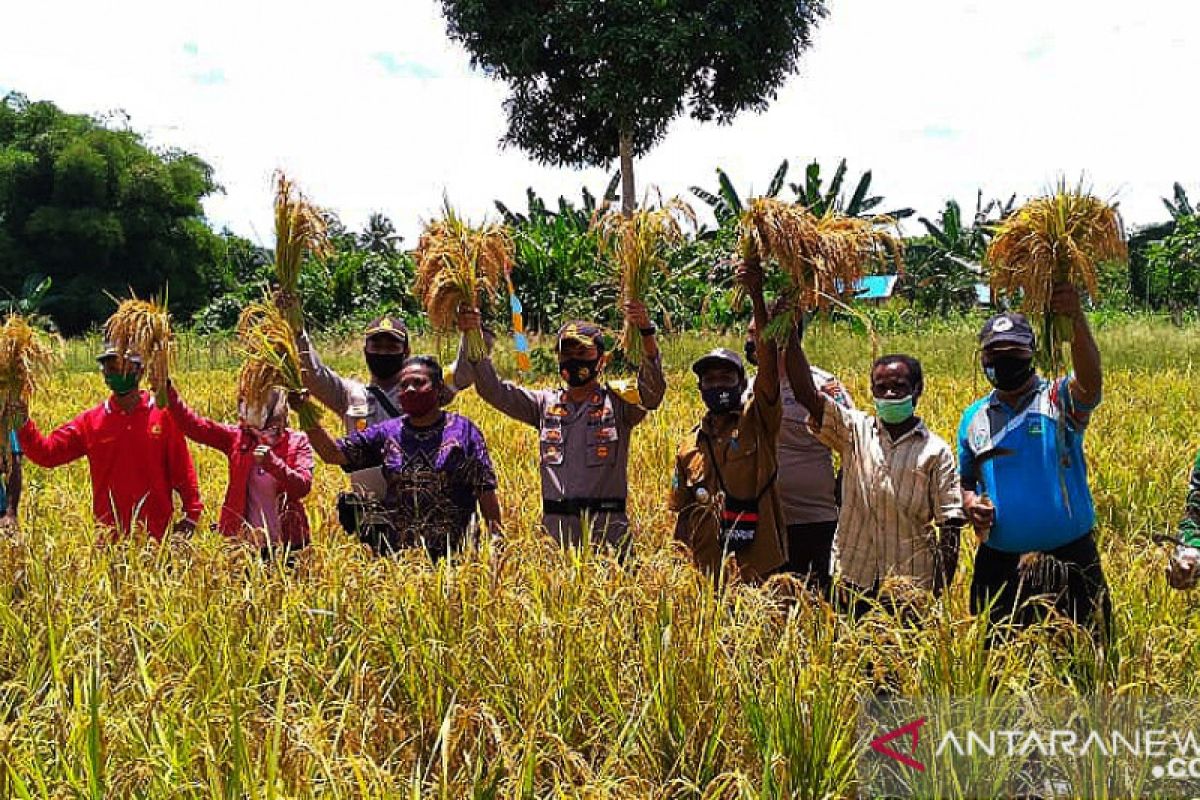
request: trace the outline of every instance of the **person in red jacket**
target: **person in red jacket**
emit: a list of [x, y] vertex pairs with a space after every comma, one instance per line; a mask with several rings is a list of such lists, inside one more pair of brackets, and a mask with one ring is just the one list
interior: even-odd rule
[[97, 358], [111, 397], [46, 435], [41, 434], [23, 406], [15, 409], [24, 422], [18, 430], [18, 441], [26, 459], [39, 467], [53, 468], [85, 457], [88, 461], [92, 486], [93, 512], [97, 521], [111, 531], [113, 538], [142, 527], [156, 540], [163, 538], [175, 515], [173, 493], [179, 495], [183, 516], [173, 527], [176, 532], [191, 535], [203, 510], [195, 470], [183, 435], [168, 410], [157, 408], [151, 395], [138, 389], [144, 368], [137, 354], [121, 354], [108, 345]]
[[312, 489], [313, 457], [308, 437], [303, 433], [286, 429], [288, 405], [285, 393], [274, 390], [266, 406], [261, 408], [239, 402], [239, 425], [223, 424], [204, 417], [186, 405], [172, 385], [169, 391], [169, 408], [185, 437], [226, 454], [229, 465], [229, 481], [217, 528], [226, 537], [241, 539], [260, 549], [266, 559], [275, 549], [283, 549], [286, 558], [309, 544], [310, 528], [302, 500]]

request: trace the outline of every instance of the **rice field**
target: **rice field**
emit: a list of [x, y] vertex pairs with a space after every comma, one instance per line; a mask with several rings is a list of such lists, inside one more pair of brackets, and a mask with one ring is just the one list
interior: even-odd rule
[[[293, 570], [259, 560], [207, 530], [191, 541], [96, 547], [85, 463], [49, 472], [27, 465], [21, 534], [0, 538], [0, 797], [814, 798], [855, 796], [856, 715], [860, 698], [883, 686], [906, 695], [963, 696], [998, 688], [1059, 694], [1109, 692], [1137, 698], [1195, 694], [1200, 688], [1200, 596], [1170, 591], [1162, 574], [1168, 552], [1147, 537], [1175, 524], [1200, 434], [1195, 425], [1194, 384], [1200, 367], [1198, 332], [1142, 319], [1107, 324], [1097, 331], [1106, 367], [1106, 400], [1094, 419], [1087, 448], [1118, 637], [1103, 657], [1068, 631], [1047, 627], [1027, 632], [1006, 648], [984, 651], [982, 625], [967, 614], [971, 543], [945, 601], [923, 609], [917, 627], [876, 612], [851, 627], [784, 578], [759, 589], [711, 586], [668, 541], [673, 521], [664, 503], [677, 439], [699, 419], [702, 407], [687, 365], [693, 356], [719, 342], [692, 337], [666, 343], [671, 388], [664, 405], [637, 432], [632, 459], [631, 513], [638, 545], [626, 564], [589, 552], [561, 552], [535, 533], [539, 507], [533, 431], [499, 416], [468, 392], [454, 402], [488, 436], [509, 534], [507, 545], [435, 567], [417, 553], [394, 560], [374, 560], [337, 528], [332, 502], [343, 481], [339, 470], [321, 465], [308, 507], [316, 541]], [[961, 412], [987, 385], [974, 364], [974, 326], [884, 338], [883, 351], [908, 351], [925, 361], [927, 392], [918, 409], [935, 431], [952, 439]], [[191, 406], [218, 419], [234, 419], [237, 366], [230, 345], [183, 341], [174, 382]], [[32, 414], [44, 431], [102, 399], [103, 386], [84, 342], [74, 342], [64, 368], [35, 398]], [[818, 324], [808, 335], [813, 362], [840, 375], [860, 405], [867, 404], [868, 339], [847, 330]], [[193, 445], [209, 522], [215, 520], [226, 478], [225, 457]], [[354, 341], [323, 349], [341, 370], [362, 372]]]

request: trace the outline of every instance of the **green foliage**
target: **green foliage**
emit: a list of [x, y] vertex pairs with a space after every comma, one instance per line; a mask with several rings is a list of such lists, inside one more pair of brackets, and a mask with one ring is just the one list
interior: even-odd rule
[[728, 122], [742, 110], [764, 111], [786, 78], [796, 70], [801, 54], [809, 47], [814, 26], [826, 14], [824, 0], [801, 3], [791, 0], [713, 0], [704, 4], [686, 0], [610, 0], [606, 2], [545, 3], [528, 0], [441, 0], [450, 36], [468, 49], [474, 66], [509, 84], [511, 92], [504, 104], [509, 123], [504, 143], [517, 146], [542, 163], [571, 166], [604, 165], [618, 157], [623, 135], [633, 157], [644, 154], [663, 138], [671, 122], [683, 113], [702, 121]]
[[1200, 307], [1200, 215], [1177, 217], [1173, 232], [1160, 240], [1149, 243], [1146, 250], [1146, 275], [1148, 283], [1148, 293], [1177, 313], [1187, 306], [1194, 308]]
[[201, 199], [219, 189], [208, 164], [193, 155], [173, 150], [150, 150], [139, 134], [127, 129], [111, 129], [92, 117], [65, 113], [50, 102], [33, 102], [14, 92], [0, 101], [0, 288], [11, 295], [19, 291], [27, 276], [39, 273], [52, 279], [56, 292], [43, 298], [44, 308], [68, 334], [78, 332], [104, 319], [114, 308], [106, 293], [123, 296], [131, 289], [144, 297], [169, 289], [174, 314], [185, 319], [205, 302], [215, 266], [220, 260], [220, 239], [204, 223]]

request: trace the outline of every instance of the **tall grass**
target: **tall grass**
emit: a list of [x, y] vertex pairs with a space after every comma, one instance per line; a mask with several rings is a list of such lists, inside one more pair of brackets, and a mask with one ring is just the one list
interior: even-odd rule
[[[294, 568], [264, 562], [213, 533], [162, 546], [133, 541], [97, 548], [83, 463], [48, 472], [29, 466], [21, 535], [0, 540], [0, 797], [583, 797], [762, 798], [854, 796], [857, 702], [876, 691], [951, 698], [1005, 688], [1071, 695], [1099, 689], [1146, 697], [1193, 694], [1200, 688], [1200, 614], [1196, 596], [1171, 592], [1160, 575], [1166, 558], [1147, 538], [1177, 517], [1191, 456], [1200, 443], [1189, 410], [1200, 350], [1195, 333], [1132, 322], [1099, 331], [1108, 370], [1105, 403], [1096, 415], [1087, 445], [1106, 567], [1114, 592], [1118, 636], [1111, 657], [1102, 660], [1086, 642], [1051, 627], [1026, 633], [1006, 648], [984, 651], [982, 625], [967, 615], [968, 556], [950, 593], [913, 626], [880, 611], [851, 626], [781, 579], [760, 590], [711, 586], [669, 542], [672, 519], [663, 502], [675, 443], [702, 413], [687, 361], [713, 343], [699, 338], [668, 341], [671, 388], [665, 403], [634, 435], [631, 513], [639, 545], [624, 565], [602, 554], [561, 551], [538, 536], [533, 431], [493, 412], [468, 392], [454, 402], [489, 438], [511, 536], [503, 551], [488, 546], [454, 564], [433, 566], [417, 552], [392, 560], [373, 560], [338, 530], [331, 506], [343, 479], [335, 469], [319, 469], [310, 507], [315, 543]], [[923, 358], [929, 387], [918, 408], [935, 430], [952, 438], [961, 410], [985, 388], [973, 365], [973, 326], [957, 332], [890, 338], [884, 346]], [[199, 411], [223, 420], [235, 418], [235, 369], [185, 360], [174, 378]], [[839, 374], [863, 405], [870, 346], [864, 338], [832, 326], [811, 339], [814, 362]], [[67, 373], [34, 398], [33, 416], [43, 427], [62, 422], [103, 395], [100, 378]], [[194, 453], [212, 520], [228, 474], [221, 454], [196, 448]], [[328, 349], [337, 368], [361, 369], [361, 354]]]

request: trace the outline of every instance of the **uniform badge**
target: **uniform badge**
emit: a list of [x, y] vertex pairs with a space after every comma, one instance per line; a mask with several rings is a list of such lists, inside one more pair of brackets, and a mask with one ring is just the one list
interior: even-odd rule
[[548, 409], [548, 415], [555, 417], [562, 418], [568, 416], [568, 410], [564, 404], [556, 404]]
[[981, 427], [975, 427], [971, 433], [971, 445], [973, 450], [978, 451], [983, 450], [988, 443], [989, 438], [989, 432], [985, 429]]
[[618, 431], [616, 427], [602, 427], [597, 430], [596, 435], [596, 440], [599, 442], [616, 442], [618, 439]]
[[606, 445], [598, 445], [595, 449], [596, 458], [603, 459], [607, 458], [610, 452], [610, 448]]
[[544, 428], [542, 431], [541, 439], [545, 442], [557, 444], [563, 442], [563, 437], [561, 428]]
[[154, 423], [150, 428], [150, 434], [157, 436], [162, 434], [162, 426], [158, 423]]
[[356, 431], [360, 433], [365, 430], [368, 426], [366, 418], [357, 418], [354, 422], [354, 426]]
[[549, 446], [544, 449], [542, 460], [544, 464], [551, 466], [562, 465], [564, 458], [564, 454], [562, 448], [555, 446]]

